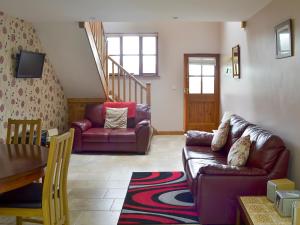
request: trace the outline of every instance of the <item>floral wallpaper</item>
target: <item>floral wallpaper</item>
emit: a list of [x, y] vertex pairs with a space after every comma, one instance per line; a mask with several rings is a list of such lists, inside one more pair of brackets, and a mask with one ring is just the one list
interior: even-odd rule
[[67, 125], [67, 104], [62, 87], [56, 75], [53, 67], [46, 56], [42, 78], [40, 79], [33, 79], [15, 78], [16, 70], [16, 55], [21, 49], [30, 51], [43, 52], [41, 43], [32, 24], [20, 19], [11, 17], [0, 11], [0, 143], [5, 141], [6, 135], [7, 122], [8, 118], [21, 119], [31, 119], [42, 118], [42, 128], [47, 129], [56, 127], [61, 131], [65, 130]]

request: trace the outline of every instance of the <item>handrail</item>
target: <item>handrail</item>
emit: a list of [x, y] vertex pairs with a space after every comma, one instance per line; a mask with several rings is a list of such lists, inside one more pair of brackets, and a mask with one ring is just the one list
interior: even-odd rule
[[[100, 23], [102, 22], [85, 22], [84, 21], [83, 26], [85, 29], [90, 45], [95, 61], [100, 78], [101, 82], [106, 98], [108, 98], [109, 94], [108, 85], [108, 77], [106, 76], [107, 64], [107, 60], [103, 60], [107, 57], [103, 55], [107, 53], [102, 54], [103, 50], [102, 49], [103, 45], [101, 43], [101, 47], [99, 44], [99, 38], [96, 31], [98, 30], [99, 26], [94, 24]], [[102, 37], [101, 40], [103, 40]], [[103, 43], [103, 41], [100, 42]]]
[[145, 89], [146, 89], [146, 85], [144, 84], [140, 81], [133, 75], [124, 69], [124, 67], [122, 66], [117, 62], [110, 56], [108, 56], [108, 59], [112, 61], [113, 63], [114, 64], [118, 66], [116, 67], [118, 67], [122, 70], [136, 82]]

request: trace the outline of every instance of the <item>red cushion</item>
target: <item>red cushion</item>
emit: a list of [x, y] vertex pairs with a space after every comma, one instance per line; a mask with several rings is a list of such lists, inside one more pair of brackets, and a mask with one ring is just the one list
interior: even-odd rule
[[106, 112], [106, 108], [128, 108], [128, 112], [127, 117], [130, 118], [135, 118], [136, 114], [136, 103], [134, 102], [104, 102], [103, 107], [103, 114], [105, 119]]
[[83, 141], [86, 142], [108, 142], [108, 137], [111, 131], [111, 129], [99, 128], [91, 128], [82, 133]]
[[128, 128], [126, 129], [112, 129], [109, 136], [109, 142], [113, 143], [114, 142], [129, 143], [136, 142], [136, 138], [135, 129], [133, 128]]

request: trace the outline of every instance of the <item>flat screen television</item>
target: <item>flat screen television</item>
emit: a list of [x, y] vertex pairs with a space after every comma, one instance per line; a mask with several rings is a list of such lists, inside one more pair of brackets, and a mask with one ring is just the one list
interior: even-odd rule
[[17, 78], [40, 78], [42, 77], [43, 69], [45, 59], [45, 55], [46, 54], [27, 51], [22, 50], [18, 56], [17, 70], [16, 75]]

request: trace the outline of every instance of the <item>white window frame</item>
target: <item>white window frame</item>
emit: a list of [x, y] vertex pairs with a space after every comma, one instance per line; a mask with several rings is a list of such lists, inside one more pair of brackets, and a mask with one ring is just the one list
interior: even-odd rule
[[[106, 36], [107, 38], [112, 37], [119, 37], [120, 39], [120, 55], [110, 55], [111, 57], [116, 56], [120, 57], [120, 65], [123, 66], [123, 56], [135, 55], [137, 56], [138, 55], [139, 57], [139, 74], [134, 74], [134, 76], [146, 76], [144, 77], [158, 76], [158, 33], [107, 33]], [[123, 37], [125, 37], [126, 36], [138, 36], [139, 38], [139, 54], [127, 54], [123, 54]], [[156, 54], [143, 54], [143, 42], [142, 44], [143, 37], [156, 37]], [[156, 62], [155, 73], [143, 73], [143, 56], [155, 56], [156, 58]]]

